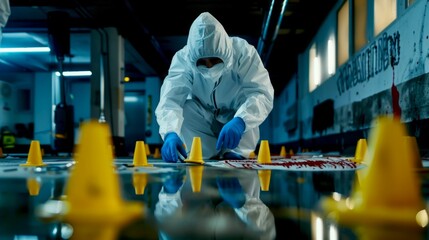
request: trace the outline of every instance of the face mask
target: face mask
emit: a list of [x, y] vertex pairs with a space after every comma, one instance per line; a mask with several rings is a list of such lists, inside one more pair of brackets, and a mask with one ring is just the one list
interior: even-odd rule
[[224, 63], [219, 63], [210, 68], [205, 67], [207, 66], [201, 65], [197, 67], [199, 71], [203, 76], [204, 78], [208, 80], [212, 80], [216, 81], [220, 78], [223, 73], [224, 69]]

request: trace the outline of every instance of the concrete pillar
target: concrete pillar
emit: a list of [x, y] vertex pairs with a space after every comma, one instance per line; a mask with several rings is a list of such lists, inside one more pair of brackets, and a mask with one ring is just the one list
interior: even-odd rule
[[148, 77], [144, 80], [146, 81], [146, 94], [147, 100], [146, 98], [147, 105], [146, 103], [147, 108], [146, 115], [146, 131], [151, 134], [146, 134], [146, 141], [150, 144], [161, 144], [162, 140], [159, 134], [159, 126], [156, 120], [155, 110], [159, 102], [160, 96], [161, 80], [157, 77]]
[[36, 73], [34, 79], [37, 84], [34, 84], [34, 122], [34, 139], [39, 141], [41, 145], [52, 145], [53, 141], [53, 125], [52, 118], [53, 120], [54, 95], [54, 75], [50, 73]]
[[[91, 119], [100, 119], [104, 114], [105, 120], [111, 128], [112, 136], [124, 137], [124, 91], [121, 82], [124, 75], [124, 39], [118, 33], [117, 28], [105, 28], [101, 29], [95, 29], [91, 31], [91, 69], [92, 73], [91, 80]], [[105, 69], [102, 74], [101, 69]], [[101, 90], [103, 86], [104, 91]]]

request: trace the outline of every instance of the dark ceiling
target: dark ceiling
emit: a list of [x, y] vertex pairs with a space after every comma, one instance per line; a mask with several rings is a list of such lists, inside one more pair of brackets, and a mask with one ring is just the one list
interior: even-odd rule
[[[47, 16], [50, 11], [66, 11], [70, 17], [70, 29], [71, 37], [90, 29], [104, 27], [117, 27], [120, 33], [127, 41], [126, 72], [136, 75], [140, 75], [141, 79], [148, 75], [159, 75], [162, 79], [167, 72], [170, 61], [174, 53], [185, 45], [190, 23], [202, 12], [207, 11], [213, 14], [224, 26], [229, 35], [243, 37], [259, 49], [260, 55], [269, 71], [277, 95], [297, 69], [297, 55], [305, 49], [315, 32], [337, 0], [239, 0], [86, 0], [10, 0], [12, 14], [4, 31], [5, 33], [22, 32], [33, 32], [40, 35], [47, 34], [48, 30]], [[74, 55], [89, 47], [87, 42], [82, 40], [80, 44], [72, 44], [71, 53]], [[144, 60], [141, 67], [136, 65], [135, 55], [139, 55]], [[31, 67], [27, 67], [26, 71], [31, 71]], [[286, 2], [286, 8], [281, 8]]]

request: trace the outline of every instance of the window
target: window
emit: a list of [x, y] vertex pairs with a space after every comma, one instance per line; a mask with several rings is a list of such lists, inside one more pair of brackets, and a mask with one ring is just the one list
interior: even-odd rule
[[366, 27], [367, 25], [367, 0], [354, 0], [353, 4], [354, 6], [354, 17], [353, 15], [354, 21], [354, 50], [355, 52], [359, 51], [362, 47], [366, 45], [367, 41]]
[[331, 75], [335, 73], [335, 45], [334, 38], [332, 37], [328, 40], [327, 45], [327, 52], [328, 74]]
[[311, 92], [319, 85], [320, 85], [321, 74], [320, 63], [320, 59], [317, 55], [316, 46], [314, 43], [309, 52], [309, 91]]
[[337, 32], [338, 30], [337, 38], [338, 54], [337, 58], [338, 62], [338, 66], [342, 65], [343, 64], [348, 60], [349, 56], [349, 3], [350, 2], [346, 1], [345, 2], [338, 12], [337, 17]]
[[387, 27], [390, 23], [396, 19], [397, 5], [397, 4], [396, 0], [374, 0], [374, 32], [375, 36], [377, 35]]

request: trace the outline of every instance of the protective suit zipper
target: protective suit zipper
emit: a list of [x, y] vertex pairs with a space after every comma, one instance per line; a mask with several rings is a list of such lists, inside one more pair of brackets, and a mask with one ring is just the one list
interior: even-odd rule
[[215, 117], [217, 117], [220, 111], [220, 109], [218, 109], [216, 101], [215, 93], [216, 89], [219, 85], [220, 84], [220, 80], [216, 82], [214, 87], [212, 91], [212, 97], [214, 108], [215, 108], [214, 113]]

